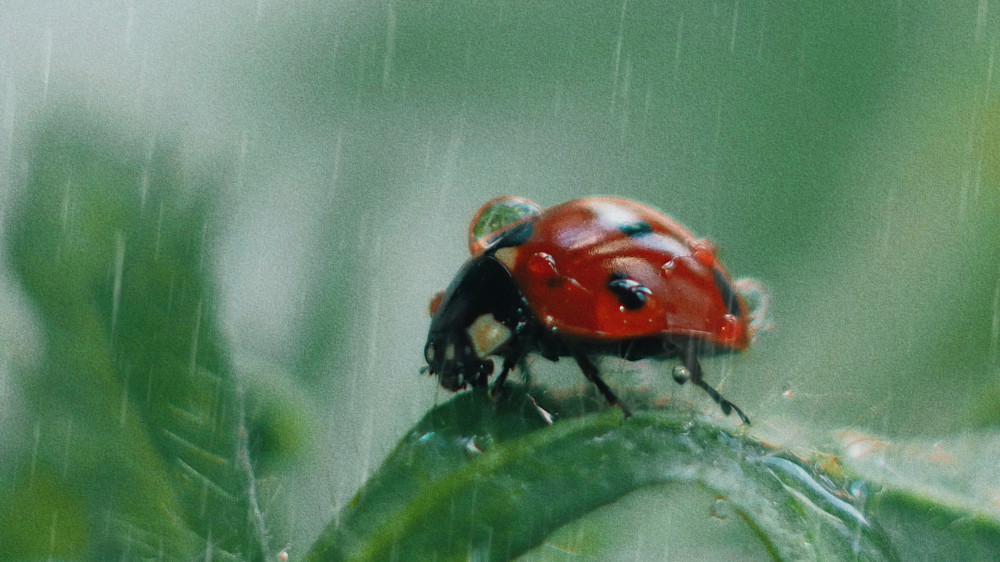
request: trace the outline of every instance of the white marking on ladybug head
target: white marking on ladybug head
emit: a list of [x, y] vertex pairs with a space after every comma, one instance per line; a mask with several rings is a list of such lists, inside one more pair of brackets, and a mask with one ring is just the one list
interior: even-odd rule
[[512, 333], [510, 329], [498, 321], [491, 314], [483, 314], [476, 318], [474, 322], [465, 330], [478, 357], [482, 359], [510, 340]]
[[513, 271], [516, 263], [519, 251], [518, 247], [505, 247], [497, 250], [494, 254], [497, 260], [501, 262], [509, 271]]
[[445, 360], [449, 362], [454, 361], [456, 354], [455, 344], [450, 344], [446, 347], [445, 354]]

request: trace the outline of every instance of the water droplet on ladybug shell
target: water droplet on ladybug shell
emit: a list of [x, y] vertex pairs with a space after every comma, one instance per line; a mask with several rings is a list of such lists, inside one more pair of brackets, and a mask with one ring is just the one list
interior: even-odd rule
[[691, 248], [692, 254], [697, 261], [706, 267], [713, 267], [716, 260], [716, 246], [707, 240], [703, 239], [692, 243]]
[[721, 334], [732, 337], [736, 335], [741, 325], [739, 319], [735, 316], [731, 314], [724, 314], [720, 323], [719, 330]]
[[486, 248], [493, 234], [503, 230], [527, 217], [540, 214], [543, 210], [538, 204], [525, 198], [510, 196], [501, 196], [489, 201], [480, 208], [472, 219], [469, 230], [469, 245], [470, 253], [474, 255]]
[[676, 263], [675, 259], [669, 259], [661, 268], [660, 272], [661, 276], [667, 279], [673, 276], [676, 268]]
[[530, 274], [534, 277], [540, 279], [550, 279], [559, 275], [558, 271], [556, 267], [554, 258], [550, 254], [543, 252], [536, 252], [529, 257], [527, 267]]

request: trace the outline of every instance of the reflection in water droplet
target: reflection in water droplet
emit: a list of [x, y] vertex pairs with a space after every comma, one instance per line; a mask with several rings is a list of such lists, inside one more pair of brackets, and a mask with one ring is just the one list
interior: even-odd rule
[[483, 451], [476, 442], [475, 437], [463, 437], [458, 439], [458, 443], [465, 449], [467, 453], [474, 455], [482, 454]]
[[786, 399], [790, 399], [794, 398], [794, 392], [793, 388], [794, 386], [792, 382], [785, 379], [782, 383], [782, 387], [781, 396]]
[[692, 430], [696, 428], [697, 424], [692, 419], [688, 419], [690, 420], [685, 421], [681, 429], [682, 431], [681, 435], [688, 436]]
[[869, 486], [867, 482], [862, 480], [856, 480], [851, 482], [848, 488], [849, 493], [858, 503], [862, 504], [867, 500]]
[[682, 365], [676, 365], [672, 371], [672, 376], [675, 381], [679, 384], [683, 384], [687, 382], [690, 378], [690, 373], [686, 367]]
[[731, 507], [728, 501], [723, 497], [717, 497], [711, 512], [712, 517], [722, 520], [726, 520], [731, 514]]

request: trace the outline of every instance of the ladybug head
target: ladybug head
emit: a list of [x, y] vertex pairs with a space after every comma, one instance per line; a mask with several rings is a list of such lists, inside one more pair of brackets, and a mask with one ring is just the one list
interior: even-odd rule
[[485, 386], [494, 367], [489, 357], [510, 348], [512, 342], [527, 323], [527, 307], [508, 269], [491, 255], [485, 255], [470, 260], [459, 272], [444, 294], [432, 304], [432, 320], [424, 352], [430, 374], [439, 374], [441, 386], [456, 392], [466, 386]]

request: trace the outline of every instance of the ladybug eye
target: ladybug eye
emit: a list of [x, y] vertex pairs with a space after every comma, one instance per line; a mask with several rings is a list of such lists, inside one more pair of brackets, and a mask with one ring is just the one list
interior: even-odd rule
[[542, 210], [538, 204], [524, 198], [509, 196], [503, 196], [487, 202], [477, 213], [470, 224], [469, 237], [469, 246], [471, 254], [476, 254], [489, 246], [495, 237], [493, 235], [526, 218], [538, 215]]

